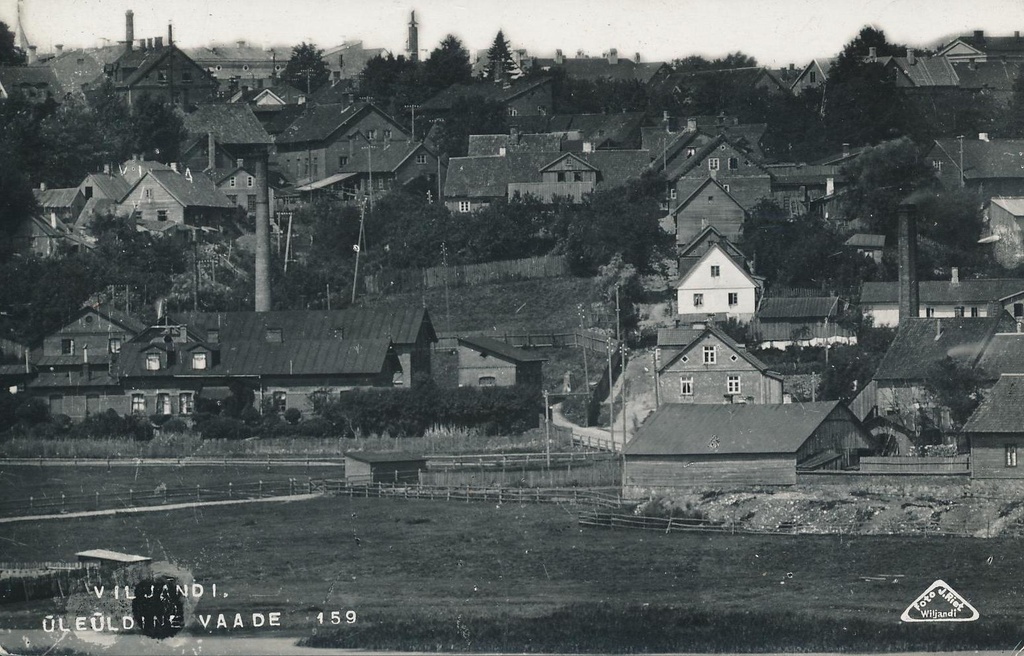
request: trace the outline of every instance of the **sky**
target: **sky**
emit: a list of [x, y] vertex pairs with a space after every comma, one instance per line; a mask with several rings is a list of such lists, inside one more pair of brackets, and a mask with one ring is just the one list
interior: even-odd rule
[[[114, 42], [124, 38], [124, 11], [134, 10], [136, 39], [166, 35], [168, 22], [173, 23], [176, 42], [185, 47], [242, 40], [261, 46], [292, 45], [304, 40], [325, 48], [361, 39], [367, 47], [384, 47], [397, 54], [404, 52], [409, 11], [416, 10], [421, 51], [432, 49], [450, 32], [459, 37], [471, 52], [487, 48], [500, 28], [515, 48], [525, 48], [531, 55], [551, 56], [557, 48], [570, 57], [580, 50], [597, 57], [612, 47], [628, 58], [639, 52], [643, 61], [662, 61], [694, 54], [714, 57], [740, 50], [766, 65], [783, 66], [837, 53], [866, 24], [883, 29], [890, 41], [930, 47], [945, 37], [981, 30], [993, 35], [1012, 35], [1015, 30], [1024, 31], [1024, 1], [1016, 0], [652, 0], [241, 0], [23, 0], [23, 24], [31, 41], [43, 52], [50, 52], [57, 43], [69, 48], [98, 46], [104, 38]], [[14, 27], [17, 0], [0, 0], [0, 19]]]

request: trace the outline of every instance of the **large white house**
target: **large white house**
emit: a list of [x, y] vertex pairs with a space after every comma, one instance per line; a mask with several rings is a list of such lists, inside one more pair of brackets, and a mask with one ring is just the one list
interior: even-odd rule
[[761, 283], [740, 266], [719, 244], [714, 244], [683, 276], [677, 285], [677, 311], [679, 315], [696, 315], [700, 316], [715, 315], [721, 318], [733, 317], [743, 321], [750, 321], [756, 310], [758, 298], [762, 288]]
[[[952, 318], [961, 317], [972, 318], [993, 316], [993, 311], [1001, 308], [1017, 318], [1024, 318], [1024, 279], [979, 279], [961, 280], [955, 269], [952, 278], [945, 281], [923, 281], [919, 283], [919, 297], [920, 301], [919, 318]], [[862, 284], [860, 303], [864, 314], [871, 317], [875, 326], [893, 327], [899, 325], [898, 282], [866, 282]]]

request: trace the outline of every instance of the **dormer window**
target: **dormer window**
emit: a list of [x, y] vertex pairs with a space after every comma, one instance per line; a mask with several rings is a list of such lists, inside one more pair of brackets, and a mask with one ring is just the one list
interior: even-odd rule
[[211, 343], [219, 343], [219, 329], [207, 329], [207, 341]]
[[267, 328], [265, 334], [265, 341], [271, 343], [280, 343], [283, 341], [281, 329], [277, 328]]
[[192, 370], [206, 370], [208, 367], [208, 354], [205, 352], [192, 353]]
[[146, 359], [145, 364], [146, 370], [151, 371], [156, 371], [160, 369], [160, 355], [156, 353], [146, 354]]

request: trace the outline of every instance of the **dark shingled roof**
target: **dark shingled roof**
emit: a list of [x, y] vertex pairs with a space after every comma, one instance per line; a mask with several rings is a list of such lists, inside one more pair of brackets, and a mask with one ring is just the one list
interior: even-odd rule
[[236, 207], [216, 186], [209, 178], [199, 173], [192, 174], [192, 182], [181, 174], [172, 170], [154, 170], [146, 174], [157, 181], [182, 205], [188, 207], [209, 207], [229, 209]]
[[119, 174], [93, 173], [86, 177], [85, 184], [90, 184], [97, 188], [103, 194], [96, 194], [94, 190], [94, 197], [98, 195], [102, 195], [115, 202], [119, 201], [127, 194], [131, 187], [131, 183]]
[[706, 455], [795, 454], [821, 424], [841, 403], [837, 401], [828, 402], [779, 404], [666, 404], [649, 417], [625, 448], [625, 455]]
[[885, 235], [858, 233], [851, 236], [845, 243], [846, 246], [858, 248], [873, 249], [880, 249], [884, 248], [885, 242]]
[[61, 88], [56, 77], [49, 66], [0, 66], [0, 85], [9, 93], [25, 92], [31, 90], [37, 92], [48, 92], [54, 95], [60, 95]]
[[874, 380], [923, 380], [934, 364], [950, 357], [968, 366], [974, 366], [1000, 324], [1004, 320], [1003, 316], [979, 318], [916, 318], [903, 320], [896, 336], [882, 360], [874, 376]]
[[[580, 133], [582, 140], [594, 142], [597, 146], [608, 144], [615, 146], [630, 145], [638, 145], [642, 125], [645, 119], [644, 114], [639, 112], [623, 112], [603, 114], [566, 114], [519, 116], [509, 118], [509, 125], [516, 127], [522, 132], [533, 133], [559, 133], [576, 132]], [[562, 150], [572, 146], [571, 142], [561, 144]]]
[[[701, 339], [707, 334], [712, 334], [739, 356], [763, 373], [778, 378], [778, 374], [768, 371], [768, 365], [746, 350], [743, 346], [736, 342], [713, 323], [709, 323], [705, 328], [694, 331], [693, 338], [688, 342], [681, 344], [682, 348], [668, 350], [662, 355], [660, 371], [665, 369], [669, 366], [680, 356], [686, 353], [696, 346]], [[686, 337], [685, 331], [679, 333], [677, 329], [664, 335], [666, 342], [661, 342], [663, 335], [659, 329], [659, 347], [670, 346], [667, 340], [680, 340]]]
[[64, 371], [51, 372], [47, 371], [41, 371], [26, 385], [30, 388], [93, 388], [114, 387], [119, 384], [118, 380], [107, 372], [105, 363], [102, 367], [98, 365], [92, 368], [87, 377], [80, 368]]
[[508, 102], [536, 88], [552, 82], [548, 77], [532, 80], [518, 80], [507, 86], [487, 81], [475, 82], [471, 84], [456, 84], [441, 91], [420, 105], [420, 109], [425, 112], [450, 110], [458, 100], [465, 98], [477, 98], [494, 102], [503, 103]]
[[1017, 433], [1024, 432], [1024, 414], [1021, 410], [1024, 406], [1024, 375], [1002, 375], [993, 387], [986, 392], [982, 402], [972, 415], [964, 427], [966, 433]]
[[961, 89], [972, 90], [987, 90], [1005, 92], [1011, 92], [1014, 84], [1022, 69], [1022, 64], [1018, 62], [1007, 62], [995, 60], [980, 62], [973, 65], [965, 62], [958, 62], [952, 64]]
[[672, 346], [683, 347], [687, 346], [703, 333], [703, 328], [659, 328], [657, 335], [657, 347], [663, 347]]
[[970, 34], [959, 36], [955, 39], [941, 48], [940, 53], [956, 42], [960, 41], [988, 55], [999, 55], [1007, 53], [1014, 54], [1019, 54], [1024, 51], [1024, 40], [1016, 36], [993, 36], [982, 33], [979, 38], [974, 34]]
[[558, 134], [540, 133], [542, 134], [494, 135], [469, 135], [468, 156], [499, 156], [501, 147], [505, 147], [507, 152], [534, 152], [557, 153], [561, 147], [562, 137]]
[[388, 339], [396, 344], [414, 344], [425, 324], [429, 341], [437, 341], [427, 310], [421, 307], [399, 310], [350, 309], [329, 311], [319, 310], [288, 310], [265, 312], [184, 313], [171, 318], [187, 326], [197, 335], [205, 335], [210, 330], [218, 330], [220, 343], [240, 341], [264, 341], [267, 329], [280, 329], [284, 342], [300, 339]]
[[262, 145], [271, 144], [273, 140], [256, 117], [251, 108], [245, 104], [205, 104], [184, 117], [184, 125], [189, 135], [207, 135], [212, 132], [218, 144], [249, 145]]
[[760, 307], [756, 313], [759, 320], [786, 319], [822, 319], [836, 316], [838, 309], [838, 297], [772, 297], [763, 299]]
[[321, 141], [326, 139], [352, 121], [371, 105], [364, 103], [357, 103], [349, 105], [341, 104], [307, 104], [301, 106], [302, 110], [292, 124], [282, 131], [278, 136], [276, 140], [278, 144], [296, 144]]
[[32, 189], [40, 206], [45, 209], [54, 208], [70, 208], [78, 194], [78, 187], [70, 188], [57, 188], [44, 190], [36, 189]]
[[1024, 333], [1008, 332], [1000, 332], [993, 336], [978, 362], [978, 367], [984, 374], [993, 378], [1003, 374], [1024, 374]]
[[458, 338], [458, 343], [478, 351], [484, 352], [516, 363], [537, 362], [546, 362], [548, 358], [540, 354], [529, 351], [486, 336], [468, 336]]
[[[996, 178], [1024, 178], [1024, 139], [992, 139], [988, 141], [977, 139], [963, 139], [963, 155], [964, 177], [969, 180]], [[960, 154], [960, 142], [954, 138], [935, 140], [936, 149], [932, 150], [930, 156], [934, 158], [939, 152], [943, 153], [958, 167]]]
[[[948, 281], [923, 281], [919, 283], [919, 296], [921, 304], [976, 303], [992, 302], [1024, 290], [1024, 279], [979, 279], [975, 280], [961, 280], [958, 285]], [[898, 282], [864, 282], [861, 288], [860, 303], [898, 303]]]
[[[340, 375], [379, 374], [384, 368], [388, 357], [395, 357], [387, 339], [330, 339], [310, 340], [306, 339], [271, 343], [263, 341], [244, 341], [218, 345], [219, 362], [198, 373], [205, 376], [292, 375]], [[197, 375], [191, 367], [191, 358], [187, 356], [196, 345], [182, 345], [179, 351], [185, 355], [180, 356], [177, 363], [163, 369], [152, 371], [146, 369], [143, 353], [152, 348], [167, 350], [163, 344], [131, 343], [123, 345], [116, 364], [122, 376], [163, 377], [170, 375]]]
[[955, 87], [960, 85], [960, 80], [951, 62], [945, 57], [916, 57], [912, 65], [907, 57], [893, 57], [889, 64], [891, 66], [896, 66], [909, 80], [915, 87]]
[[574, 78], [594, 81], [604, 79], [625, 81], [630, 79], [646, 84], [666, 64], [662, 62], [637, 62], [621, 55], [613, 65], [607, 57], [593, 57], [563, 58], [560, 64], [554, 58], [537, 58], [533, 60], [533, 67], [545, 71], [557, 68], [564, 70], [565, 74]]

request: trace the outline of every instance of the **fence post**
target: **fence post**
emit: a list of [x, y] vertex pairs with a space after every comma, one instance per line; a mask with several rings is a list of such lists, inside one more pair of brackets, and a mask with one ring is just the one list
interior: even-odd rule
[[198, 483], [196, 486], [196, 500], [197, 502], [201, 501], [201, 495], [200, 486]]
[[65, 512], [66, 508], [65, 507], [65, 495], [62, 491], [61, 496], [61, 512]]
[[30, 496], [30, 509], [31, 511], [34, 507], [34, 497], [32, 496]]
[[233, 483], [229, 481], [228, 486], [229, 498], [233, 498]]
[[100, 493], [97, 491], [95, 494], [96, 504], [96, 508], [99, 509], [100, 505]]
[[129, 506], [131, 506], [134, 504], [133, 497], [133, 489], [129, 489]]
[[307, 494], [312, 494], [313, 487], [312, 482], [312, 478], [308, 476], [307, 489]]
[[262, 480], [258, 480], [258, 497], [261, 498], [263, 494], [263, 484]]

